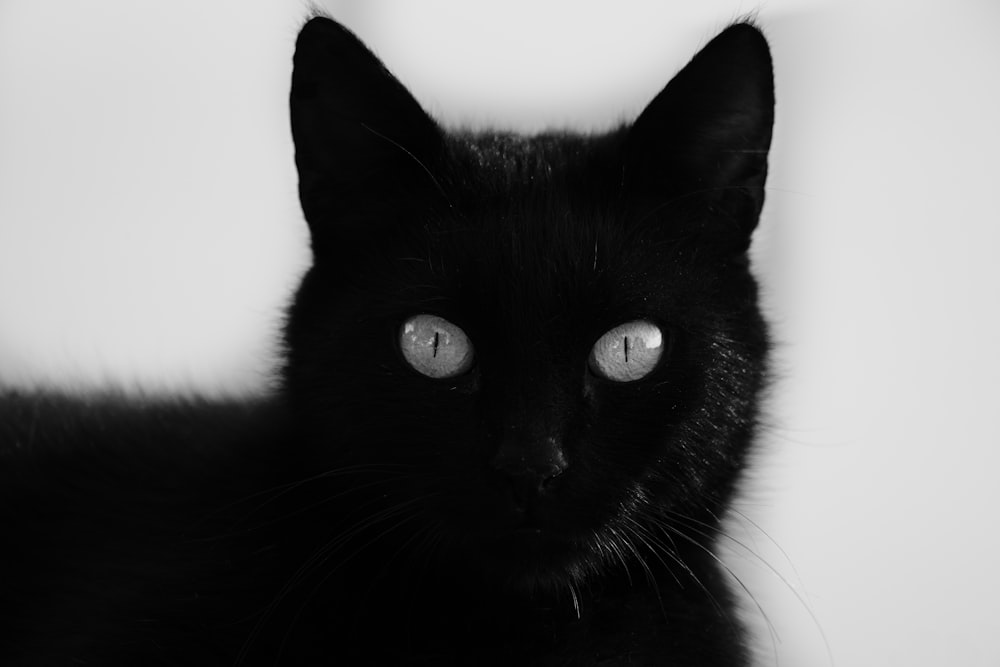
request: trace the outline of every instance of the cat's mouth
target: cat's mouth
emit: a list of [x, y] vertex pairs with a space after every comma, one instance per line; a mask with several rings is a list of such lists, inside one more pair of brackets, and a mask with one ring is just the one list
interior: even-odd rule
[[502, 581], [512, 588], [530, 592], [544, 588], [563, 589], [568, 580], [575, 580], [583, 562], [587, 560], [586, 541], [567, 533], [540, 526], [533, 522], [527, 521], [518, 526], [488, 535], [480, 535], [476, 548], [478, 558], [489, 575]]
[[441, 509], [439, 514], [452, 539], [447, 541], [455, 548], [452, 556], [465, 566], [480, 571], [491, 581], [524, 591], [536, 591], [543, 588], [565, 589], [568, 582], [579, 582], [582, 572], [593, 570], [596, 561], [593, 548], [595, 531], [600, 529], [603, 513], [596, 508], [583, 512], [555, 488], [546, 493], [513, 497], [500, 484], [491, 493], [482, 493], [482, 486], [475, 489], [480, 493], [470, 493], [468, 504], [454, 503]]

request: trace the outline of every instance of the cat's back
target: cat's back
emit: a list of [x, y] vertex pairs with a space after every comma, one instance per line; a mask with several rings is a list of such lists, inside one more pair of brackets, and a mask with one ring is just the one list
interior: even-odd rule
[[170, 486], [172, 474], [210, 474], [220, 462], [241, 459], [250, 464], [282, 427], [282, 411], [277, 403], [268, 399], [234, 400], [132, 397], [115, 393], [76, 396], [64, 392], [0, 392], [0, 476], [9, 486], [52, 488], [68, 484], [81, 490], [89, 483], [108, 483], [119, 477], [121, 482], [108, 488]]
[[270, 401], [136, 400], [113, 395], [82, 397], [32, 392], [0, 394], [0, 610], [0, 656], [5, 664], [33, 664], [34, 659], [66, 660], [89, 653], [90, 638], [121, 631], [123, 651], [129, 643], [161, 634], [135, 624], [184, 623], [185, 614], [198, 607], [203, 621], [214, 614], [199, 598], [226, 595], [234, 557], [240, 553], [229, 533], [238, 533], [233, 511], [278, 478], [266, 456], [281, 426], [280, 408]]

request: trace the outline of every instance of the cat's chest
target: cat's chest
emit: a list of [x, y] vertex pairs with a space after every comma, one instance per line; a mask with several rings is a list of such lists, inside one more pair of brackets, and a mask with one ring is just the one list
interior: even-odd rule
[[280, 647], [260, 645], [261, 656], [278, 649], [293, 665], [319, 655], [338, 655], [348, 664], [462, 665], [473, 664], [502, 666], [513, 665], [687, 665], [703, 667], [741, 664], [741, 650], [735, 627], [724, 628], [714, 607], [671, 594], [662, 595], [645, 585], [626, 580], [603, 582], [599, 590], [581, 591], [575, 605], [571, 595], [529, 598], [480, 589], [475, 579], [439, 577], [418, 581], [387, 575], [376, 558], [327, 578], [320, 593], [303, 604], [288, 632], [291, 639]]

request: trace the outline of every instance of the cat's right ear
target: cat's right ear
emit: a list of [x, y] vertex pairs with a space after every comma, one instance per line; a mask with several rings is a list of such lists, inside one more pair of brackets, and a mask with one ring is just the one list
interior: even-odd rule
[[675, 234], [700, 236], [721, 249], [745, 250], [763, 205], [768, 153], [771, 141], [775, 102], [772, 63], [767, 42], [759, 30], [750, 23], [732, 25], [711, 41], [667, 85], [642, 112], [629, 131], [623, 181], [646, 219], [668, 218]]
[[424, 165], [440, 152], [443, 140], [442, 131], [400, 82], [393, 77], [373, 53], [347, 29], [329, 18], [315, 16], [304, 25], [297, 39], [290, 97], [291, 126], [294, 143], [301, 204], [311, 232], [314, 248], [345, 213], [366, 201], [385, 200], [391, 189], [411, 176], [415, 178], [426, 177]]

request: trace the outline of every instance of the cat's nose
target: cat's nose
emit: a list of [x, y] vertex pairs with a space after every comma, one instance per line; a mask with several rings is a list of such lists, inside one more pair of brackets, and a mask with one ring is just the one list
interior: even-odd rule
[[512, 438], [504, 441], [491, 461], [491, 467], [509, 479], [517, 500], [522, 502], [545, 491], [553, 480], [564, 472], [568, 466], [568, 461], [559, 440], [554, 437], [545, 437], [529, 441]]

